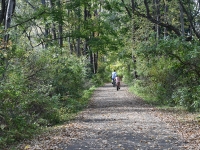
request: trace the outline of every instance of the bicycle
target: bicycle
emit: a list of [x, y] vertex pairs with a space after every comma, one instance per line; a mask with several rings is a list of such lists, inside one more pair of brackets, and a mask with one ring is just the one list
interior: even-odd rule
[[119, 82], [115, 85], [117, 85], [117, 92], [120, 88], [120, 82]]
[[116, 85], [116, 80], [114, 78], [112, 82], [113, 86], [114, 88]]

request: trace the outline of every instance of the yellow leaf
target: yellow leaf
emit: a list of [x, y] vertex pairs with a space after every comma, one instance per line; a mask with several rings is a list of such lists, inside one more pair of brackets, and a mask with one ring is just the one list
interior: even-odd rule
[[24, 149], [26, 150], [30, 148], [31, 146], [30, 145], [26, 145]]

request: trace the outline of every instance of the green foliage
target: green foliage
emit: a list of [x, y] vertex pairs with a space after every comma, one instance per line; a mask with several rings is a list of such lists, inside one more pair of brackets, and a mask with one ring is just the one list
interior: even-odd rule
[[[163, 40], [157, 40], [156, 33], [155, 24], [140, 16], [145, 16], [146, 8], [142, 1], [135, 1], [135, 9], [138, 10], [132, 13], [129, 1], [104, 1], [99, 9], [99, 1], [81, 0], [75, 0], [67, 2], [52, 1], [52, 4], [48, 3], [45, 5], [36, 0], [32, 0], [27, 3], [20, 1], [17, 3], [16, 14], [12, 16], [12, 27], [8, 30], [10, 38], [6, 48], [3, 48], [4, 28], [1, 28], [0, 73], [0, 145], [4, 146], [19, 140], [29, 137], [40, 128], [57, 124], [67, 120], [73, 116], [73, 114], [85, 107], [92, 92], [89, 88], [93, 85], [99, 86], [106, 82], [110, 82], [110, 74], [114, 68], [117, 70], [118, 75], [123, 76], [123, 81], [127, 82], [131, 85], [135, 93], [151, 101], [158, 103], [172, 106], [179, 105], [186, 107], [189, 111], [198, 111], [200, 107], [199, 85], [200, 69], [200, 56], [199, 49], [200, 43], [196, 41], [187, 42], [183, 39], [174, 37], [173, 28], [167, 28], [168, 37]], [[170, 11], [165, 13], [163, 7], [160, 7], [160, 39], [164, 30], [161, 23], [167, 22], [178, 30], [180, 25], [179, 10], [179, 3], [176, 1], [168, 1], [167, 4]], [[93, 74], [91, 71], [94, 64], [87, 63], [90, 55], [98, 52], [98, 58], [97, 74]], [[78, 58], [71, 54], [79, 48], [86, 51], [87, 58], [81, 56]], [[155, 3], [148, 1], [150, 15], [155, 13]], [[57, 47], [57, 40], [61, 35], [63, 42], [63, 49]], [[187, 10], [195, 4], [185, 5]], [[164, 6], [164, 1], [160, 2], [160, 6]], [[135, 78], [136, 70], [139, 77]], [[186, 27], [189, 21], [185, 19]], [[46, 47], [41, 50], [40, 46]], [[188, 12], [194, 12], [197, 10], [192, 10]], [[131, 13], [129, 17], [128, 9]], [[70, 46], [70, 50], [66, 48]]]
[[190, 111], [196, 111], [194, 110], [199, 111], [200, 109], [200, 98], [199, 87], [200, 89], [199, 84], [198, 86], [186, 87], [181, 87], [174, 92], [172, 96], [173, 100], [180, 104], [180, 105], [185, 107], [186, 108]]
[[62, 95], [69, 95], [70, 97], [73, 96], [74, 98], [75, 94], [77, 96], [82, 93], [80, 92], [84, 86], [85, 73], [84, 70], [84, 64], [80, 64], [82, 63], [78, 61], [80, 60], [75, 60], [75, 56], [74, 58], [67, 59], [62, 59], [56, 67], [53, 72], [55, 75], [53, 79], [52, 83], [55, 88], [55, 92]]
[[106, 65], [104, 64], [100, 64], [98, 69], [98, 73], [93, 75], [92, 78], [91, 82], [95, 85], [98, 86], [100, 86], [104, 84], [104, 83], [109, 81], [110, 79], [110, 73], [112, 73], [106, 70]]
[[27, 52], [20, 49], [15, 49], [12, 53], [8, 53], [9, 60], [6, 70], [0, 76], [6, 76], [6, 78], [0, 82], [0, 95], [1, 99], [0, 108], [0, 136], [1, 134], [0, 143], [2, 149], [5, 146], [23, 139], [31, 137], [35, 133], [44, 127], [51, 126], [70, 119], [73, 115], [75, 113], [79, 111], [86, 106], [87, 106], [88, 100], [93, 90], [89, 88], [93, 85], [88, 83], [91, 79], [87, 79], [86, 68], [88, 66], [84, 57], [77, 58], [76, 56], [71, 55], [64, 49], [53, 48], [43, 51], [37, 51]]
[[139, 59], [137, 59], [138, 67], [137, 66], [140, 79], [146, 85], [142, 85], [141, 87], [147, 95], [154, 97], [154, 99], [163, 104], [166, 104], [172, 106], [179, 105], [183, 106], [187, 108], [191, 111], [199, 111], [199, 103], [200, 99], [199, 94], [199, 75], [200, 71], [199, 67], [200, 57], [197, 51], [199, 47], [199, 43], [197, 42], [189, 43], [191, 42], [185, 42], [184, 40], [176, 38], [177, 39], [162, 40], [156, 45], [148, 43], [142, 43], [141, 48], [137, 50], [137, 55]]
[[133, 81], [132, 85], [130, 81], [129, 83], [129, 91], [140, 97], [147, 102], [147, 103], [156, 105], [160, 105], [160, 103], [155, 97], [155, 92], [153, 91], [154, 89], [145, 82], [142, 80], [133, 80], [132, 83]]

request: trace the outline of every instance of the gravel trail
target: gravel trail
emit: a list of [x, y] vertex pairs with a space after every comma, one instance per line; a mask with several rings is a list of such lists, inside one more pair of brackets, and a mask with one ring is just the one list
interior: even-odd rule
[[59, 148], [63, 148], [65, 150], [162, 150], [166, 149], [180, 150], [182, 143], [175, 131], [171, 129], [163, 122], [157, 117], [153, 115], [154, 109], [145, 104], [138, 98], [129, 93], [127, 88], [124, 84], [118, 92], [111, 84], [105, 84], [105, 86], [98, 88], [95, 92], [93, 96], [91, 104], [88, 109], [84, 111], [80, 114], [75, 122], [81, 127], [79, 133], [81, 138], [75, 139], [70, 142], [70, 144], [62, 143], [60, 144]]
[[178, 135], [177, 131], [172, 127], [163, 122], [160, 118], [155, 115], [155, 109], [146, 104], [140, 99], [136, 97], [128, 92], [128, 87], [122, 84], [121, 88], [118, 92], [114, 86], [113, 88], [111, 83], [108, 83], [103, 86], [96, 89], [92, 98], [89, 107], [80, 113], [76, 118], [76, 119], [67, 124], [60, 126], [58, 126], [55, 130], [51, 132], [36, 138], [28, 143], [20, 145], [21, 149], [38, 150], [108, 150], [180, 150], [184, 149], [182, 140]]

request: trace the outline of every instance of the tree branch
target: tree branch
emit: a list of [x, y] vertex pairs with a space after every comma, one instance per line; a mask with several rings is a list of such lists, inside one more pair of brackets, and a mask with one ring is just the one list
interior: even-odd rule
[[136, 14], [142, 17], [147, 19], [151, 22], [161, 26], [164, 27], [165, 27], [170, 31], [174, 31], [175, 34], [179, 36], [181, 36], [180, 31], [178, 29], [171, 25], [170, 24], [161, 22], [156, 20], [157, 19], [152, 18], [152, 16], [143, 14], [137, 11], [136, 10]]
[[189, 21], [193, 31], [194, 31], [194, 32], [198, 39], [200, 39], [200, 33], [198, 32], [197, 31], [193, 23], [194, 22], [195, 22], [190, 12], [189, 14], [188, 12], [183, 4], [181, 0], [179, 0], [179, 2], [181, 5], [183, 9], [183, 10], [187, 16], [188, 20]]
[[127, 8], [124, 2], [124, 0], [121, 0], [124, 5], [125, 8], [130, 18], [132, 17], [132, 14], [128, 8], [128, 6]]
[[199, 78], [200, 76], [200, 68], [195, 64], [193, 64], [189, 62], [185, 62], [181, 59], [182, 58], [172, 53], [167, 53], [170, 55], [175, 58], [182, 64], [185, 66], [189, 66], [190, 69], [194, 71], [197, 75]]
[[9, 28], [11, 28], [16, 27], [30, 21], [34, 19], [38, 19], [36, 18], [41, 17], [39, 16], [45, 13], [45, 11], [42, 12], [38, 14], [38, 15], [28, 19], [20, 23], [14, 25]]

